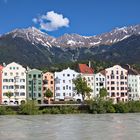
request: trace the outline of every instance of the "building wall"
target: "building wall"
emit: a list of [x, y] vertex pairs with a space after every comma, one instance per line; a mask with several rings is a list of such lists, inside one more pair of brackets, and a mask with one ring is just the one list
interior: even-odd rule
[[7, 92], [12, 92], [13, 94], [13, 95], [10, 99], [11, 104], [15, 104], [16, 103], [21, 104], [22, 101], [26, 101], [26, 69], [20, 65], [14, 62], [11, 63], [7, 65], [7, 66], [3, 68], [2, 73], [2, 103], [7, 103], [5, 102], [9, 103], [9, 99], [8, 98], [5, 94]]
[[0, 64], [0, 104], [2, 104], [2, 70], [3, 68]]
[[94, 79], [95, 83], [94, 81], [94, 97], [100, 96], [99, 95], [99, 93], [101, 88], [105, 88], [106, 87], [105, 84], [105, 76], [103, 74], [99, 73], [98, 73], [93, 76], [95, 76]]
[[54, 74], [50, 72], [47, 72], [43, 74], [43, 92], [44, 94], [46, 90], [49, 89], [52, 91], [53, 95], [52, 99], [54, 99]]
[[109, 97], [111, 97], [114, 101], [114, 103], [116, 103], [120, 101], [124, 101], [122, 102], [128, 101], [127, 85], [127, 70], [123, 69], [121, 66], [117, 65], [114, 66], [106, 69], [106, 85]]
[[128, 75], [128, 86], [129, 100], [139, 100], [140, 98], [140, 75]]
[[55, 100], [73, 99], [74, 97], [82, 99], [81, 98], [81, 96], [76, 96], [75, 85], [73, 83], [73, 79], [74, 79], [80, 74], [76, 72], [77, 71], [72, 70], [69, 68], [67, 69], [66, 69], [60, 72], [55, 72]]
[[42, 103], [43, 101], [43, 94], [42, 90], [43, 92], [43, 88], [42, 84], [43, 85], [42, 81], [43, 81], [42, 75], [42, 71], [35, 69], [31, 69], [33, 70], [28, 70], [27, 73], [27, 98], [30, 100], [35, 100], [39, 102], [37, 103]]

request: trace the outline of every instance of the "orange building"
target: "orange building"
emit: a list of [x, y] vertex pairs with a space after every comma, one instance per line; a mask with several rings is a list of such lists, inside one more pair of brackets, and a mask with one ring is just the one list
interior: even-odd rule
[[3, 66], [0, 65], [0, 105], [2, 102], [2, 72]]
[[53, 95], [52, 99], [54, 99], [54, 74], [50, 72], [47, 72], [43, 74], [43, 92], [44, 94], [46, 90], [49, 89], [52, 91]]

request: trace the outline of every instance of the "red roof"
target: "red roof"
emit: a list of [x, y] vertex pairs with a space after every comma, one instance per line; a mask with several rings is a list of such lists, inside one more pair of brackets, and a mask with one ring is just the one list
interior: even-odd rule
[[87, 64], [79, 64], [79, 69], [80, 73], [87, 74], [93, 74], [94, 72], [94, 70], [86, 65]]
[[2, 64], [1, 66], [0, 64], [0, 70], [4, 69], [3, 68]]

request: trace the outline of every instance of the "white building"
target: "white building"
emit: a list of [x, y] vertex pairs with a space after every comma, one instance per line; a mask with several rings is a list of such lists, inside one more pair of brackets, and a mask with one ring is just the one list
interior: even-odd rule
[[73, 83], [73, 79], [74, 79], [80, 74], [75, 71], [70, 69], [71, 68], [66, 68], [68, 69], [63, 70], [60, 72], [55, 72], [55, 100], [73, 100], [74, 98], [79, 99], [81, 100], [82, 98], [80, 95], [78, 96], [75, 89], [75, 85]]
[[[21, 104], [21, 102], [25, 102], [26, 100], [26, 69], [22, 66], [14, 62], [13, 62], [9, 64], [3, 68], [2, 73], [2, 103], [7, 104]], [[6, 92], [11, 92], [12, 94], [11, 98], [10, 99], [6, 96]]]
[[100, 72], [94, 75], [94, 97], [98, 97], [99, 95], [100, 89], [107, 87], [105, 85], [105, 74], [102, 73], [104, 72]]
[[128, 65], [124, 66], [124, 68], [128, 70], [128, 88], [129, 100], [135, 100], [135, 101], [140, 99], [140, 76], [139, 72], [138, 72], [132, 68]]
[[114, 103], [116, 103], [120, 101], [124, 102], [128, 101], [127, 85], [127, 74], [128, 74], [127, 70], [118, 65], [115, 65], [115, 66], [105, 69], [106, 79], [106, 86], [108, 94], [109, 97], [113, 99]]

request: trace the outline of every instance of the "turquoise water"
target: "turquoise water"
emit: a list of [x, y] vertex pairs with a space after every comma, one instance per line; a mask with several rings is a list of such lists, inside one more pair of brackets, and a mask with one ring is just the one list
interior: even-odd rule
[[140, 114], [138, 113], [136, 114], [106, 114], [94, 115], [86, 114], [64, 115], [51, 115], [31, 116], [0, 116], [0, 140], [54, 140], [136, 140], [140, 139]]

